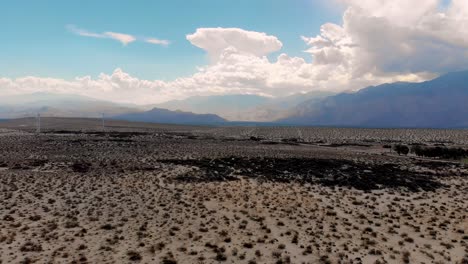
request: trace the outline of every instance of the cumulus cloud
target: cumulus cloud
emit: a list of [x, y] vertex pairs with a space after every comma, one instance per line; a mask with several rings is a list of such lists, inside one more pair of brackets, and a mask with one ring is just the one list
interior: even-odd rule
[[232, 48], [236, 49], [237, 52], [251, 54], [257, 56], [264, 56], [273, 52], [278, 51], [282, 48], [283, 44], [275, 36], [271, 36], [264, 33], [244, 30], [237, 28], [198, 28], [195, 33], [186, 36], [187, 40], [193, 45], [205, 50], [213, 60], [218, 60], [222, 54], [226, 49]]
[[[341, 0], [347, 5], [342, 24], [327, 23], [322, 26], [319, 35], [301, 37], [307, 47], [305, 55], [312, 57], [312, 62], [308, 62], [303, 58], [281, 54], [275, 59], [271, 60], [266, 56], [281, 50], [282, 44], [278, 38], [261, 32], [249, 31], [237, 28], [201, 28], [186, 36], [187, 40], [195, 46], [205, 50], [211, 59], [209, 64], [199, 68], [195, 74], [171, 81], [149, 80], [138, 79], [119, 69], [110, 74], [100, 74], [96, 79], [88, 76], [67, 80], [49, 78], [27, 77], [14, 79], [0, 78], [0, 93], [5, 94], [43, 91], [80, 94], [121, 102], [148, 104], [197, 95], [236, 94], [259, 94], [271, 96], [280, 96], [317, 90], [340, 91], [356, 90], [371, 85], [399, 81], [423, 81], [448, 71], [468, 69], [468, 5], [466, 0], [452, 0], [448, 6], [441, 8], [440, 1], [434, 0], [408, 1], [404, 0]], [[84, 36], [101, 38], [110, 37], [104, 34], [98, 34], [75, 28], [74, 33]], [[143, 40], [150, 43], [164, 45], [164, 41], [149, 38]]]
[[[307, 63], [304, 59], [281, 54], [273, 64], [265, 57], [257, 57], [253, 55], [241, 54], [232, 49], [228, 49], [223, 53], [219, 62], [202, 68], [192, 76], [177, 79], [173, 81], [145, 80], [134, 77], [118, 68], [111, 74], [101, 73], [96, 79], [89, 76], [78, 77], [72, 80], [68, 80], [52, 78], [44, 78], [31, 76], [14, 79], [6, 78], [0, 78], [0, 94], [7, 95], [29, 94], [40, 91], [45, 92], [73, 94], [83, 95], [106, 100], [125, 103], [150, 104], [194, 96], [229, 94], [255, 94], [271, 96], [282, 96], [305, 91], [318, 90], [340, 90], [350, 83], [348, 79], [343, 77], [343, 72], [330, 72], [328, 68], [316, 68]], [[381, 76], [379, 80], [390, 82], [400, 80], [417, 81], [422, 79], [419, 75]], [[362, 87], [373, 84], [375, 80], [371, 77], [367, 76], [355, 80], [355, 86]], [[334, 79], [333, 85], [329, 80]]]
[[468, 68], [468, 4], [463, 0], [452, 0], [446, 10], [440, 10], [441, 4], [439, 0], [408, 1], [404, 0], [343, 0], [348, 6], [343, 17], [343, 25], [327, 24], [322, 26], [320, 35], [313, 37], [302, 37], [310, 48], [306, 51], [313, 56], [315, 64], [333, 64], [345, 68], [353, 76], [357, 77], [370, 74], [377, 76], [382, 74], [397, 73], [411, 73], [424, 72], [439, 73]]
[[[43, 92], [60, 93], [84, 95], [97, 98], [119, 102], [131, 102], [148, 103], [168, 99], [166, 84], [161, 81], [151, 81], [143, 80], [133, 77], [119, 68], [110, 74], [101, 73], [96, 79], [89, 76], [78, 77], [72, 80], [68, 80], [52, 78], [46, 78], [30, 76], [13, 79], [5, 78], [0, 78], [0, 92], [4, 95], [16, 95], [33, 93], [39, 91]], [[177, 94], [171, 93], [172, 96]]]

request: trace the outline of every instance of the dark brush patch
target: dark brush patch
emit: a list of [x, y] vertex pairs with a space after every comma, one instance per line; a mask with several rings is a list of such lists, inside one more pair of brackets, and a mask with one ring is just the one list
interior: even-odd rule
[[286, 159], [270, 158], [250, 158], [228, 157], [230, 158], [212, 159], [182, 160], [164, 160], [160, 162], [196, 167], [200, 170], [181, 175], [176, 179], [185, 182], [211, 182], [236, 180], [240, 175], [265, 181], [282, 182], [286, 183], [291, 182], [318, 184], [326, 186], [337, 186], [350, 187], [367, 191], [388, 188], [403, 188], [413, 192], [422, 190], [427, 191], [433, 191], [444, 186], [432, 176], [401, 169], [396, 164], [364, 164], [345, 160], [323, 159], [290, 158]]
[[322, 144], [319, 146], [326, 147], [372, 147], [372, 145], [371, 144], [367, 144], [351, 143], [333, 143], [331, 144]]
[[435, 170], [443, 169], [452, 167], [461, 167], [461, 165], [460, 163], [441, 161], [418, 161], [413, 164], [420, 166]]
[[10, 168], [13, 170], [27, 170], [31, 169], [31, 167], [25, 164], [15, 163], [17, 164], [15, 164]]
[[74, 135], [84, 135], [101, 136], [105, 136], [117, 138], [130, 138], [136, 136], [144, 136], [152, 134], [153, 133], [145, 132], [124, 132], [108, 131], [110, 132], [104, 131], [82, 131], [62, 130], [57, 130], [53, 131], [48, 131], [44, 133], [49, 134], [53, 134]]
[[29, 166], [35, 167], [39, 167], [43, 166], [49, 162], [47, 159], [34, 159], [32, 160], [28, 160], [27, 163]]
[[88, 162], [82, 161], [75, 161], [71, 166], [71, 167], [74, 172], [85, 173], [91, 170], [92, 164]]

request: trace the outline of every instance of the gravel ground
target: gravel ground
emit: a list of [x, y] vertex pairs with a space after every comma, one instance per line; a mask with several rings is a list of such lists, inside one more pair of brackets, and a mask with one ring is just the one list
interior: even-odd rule
[[99, 131], [99, 120], [45, 119], [45, 132], [39, 135], [31, 133], [33, 125], [26, 120], [0, 124], [0, 228], [0, 263], [346, 263], [466, 263], [468, 259], [468, 165], [458, 161], [428, 160], [410, 156], [399, 156], [382, 147], [389, 142], [439, 144], [467, 147], [467, 130], [384, 130], [321, 128], [287, 128], [158, 126], [148, 124], [108, 123], [107, 132]]

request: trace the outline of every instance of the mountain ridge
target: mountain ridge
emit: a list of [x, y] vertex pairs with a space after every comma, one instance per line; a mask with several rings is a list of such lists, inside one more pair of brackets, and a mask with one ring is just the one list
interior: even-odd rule
[[277, 120], [277, 122], [290, 124], [322, 126], [345, 126], [368, 127], [432, 127], [437, 128], [468, 127], [468, 71], [462, 71], [443, 75], [433, 80], [417, 83], [399, 82], [367, 87], [354, 93], [343, 93], [326, 98], [318, 102], [303, 102], [292, 115], [286, 118]]
[[165, 123], [168, 124], [193, 124], [191, 125], [200, 124], [204, 125], [215, 124], [219, 124], [227, 122], [226, 120], [216, 115], [212, 114], [196, 114], [189, 112], [177, 111], [173, 111], [165, 109], [158, 108], [154, 108], [148, 111], [129, 113], [115, 116], [111, 117], [112, 119], [139, 122]]
[[178, 110], [187, 111], [199, 114], [209, 113], [218, 115], [230, 121], [238, 121], [269, 122], [284, 116], [288, 111], [299, 103], [308, 99], [325, 97], [335, 94], [330, 92], [318, 91], [313, 92], [294, 94], [288, 96], [275, 98], [258, 95], [240, 94], [219, 95], [209, 96], [195, 96], [180, 100], [174, 100], [155, 105], [155, 107], [173, 110]]
[[0, 97], [0, 118], [18, 118], [34, 116], [39, 113], [44, 116], [65, 117], [86, 117], [93, 118], [100, 117], [103, 113], [107, 115], [115, 115], [139, 110], [139, 108], [117, 103], [101, 100], [85, 96], [70, 94], [48, 93], [42, 92], [27, 94], [6, 96]]

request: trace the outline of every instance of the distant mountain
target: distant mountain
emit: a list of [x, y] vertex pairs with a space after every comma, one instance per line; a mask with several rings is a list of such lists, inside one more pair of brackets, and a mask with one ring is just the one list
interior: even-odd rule
[[313, 102], [322, 100], [327, 97], [336, 94], [331, 92], [317, 91], [316, 92], [302, 93], [294, 94], [289, 96], [283, 97], [273, 98], [267, 102], [254, 108], [247, 109], [239, 113], [236, 120], [250, 121], [271, 122], [288, 116], [293, 113], [295, 108], [300, 104], [306, 101]]
[[240, 95], [200, 96], [191, 97], [183, 100], [175, 100], [155, 105], [155, 107], [173, 110], [178, 110], [187, 111], [199, 114], [205, 114], [209, 113], [218, 115], [229, 120], [236, 121], [271, 121], [286, 116], [287, 110], [294, 107], [300, 103], [315, 98], [321, 98], [332, 95], [332, 93], [324, 92], [310, 92], [312, 93], [296, 94], [285, 97], [275, 98], [256, 95]]
[[199, 114], [205, 114], [210, 113], [220, 115], [227, 118], [231, 118], [240, 112], [269, 102], [271, 98], [257, 95], [245, 95], [240, 94], [236, 95], [229, 95], [207, 96], [196, 96], [181, 100], [175, 100], [155, 105], [154, 107], [176, 111], [175, 110], [187, 111]]
[[155, 108], [145, 112], [138, 112], [119, 115], [112, 117], [113, 119], [140, 122], [162, 123], [169, 124], [189, 124], [194, 125], [203, 124], [205, 125], [226, 123], [226, 120], [216, 115], [212, 114], [196, 114], [189, 112], [176, 111], [172, 111], [165, 109]]
[[408, 83], [402, 82], [369, 87], [354, 93], [344, 93], [317, 101], [307, 101], [299, 105], [289, 117], [278, 120], [280, 123], [316, 126], [345, 126], [368, 127], [419, 127], [442, 128], [468, 127], [468, 71], [447, 74], [433, 80], [420, 83]]
[[17, 118], [34, 116], [38, 113], [44, 116], [57, 117], [100, 117], [103, 113], [106, 115], [116, 115], [124, 113], [139, 111], [139, 107], [119, 104], [83, 96], [65, 94], [43, 93], [34, 93], [32, 94], [9, 96], [0, 96], [0, 118]]

